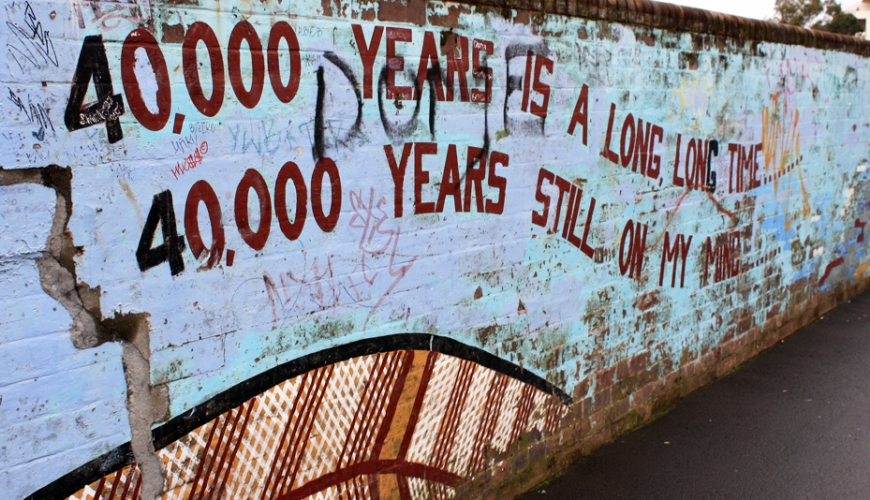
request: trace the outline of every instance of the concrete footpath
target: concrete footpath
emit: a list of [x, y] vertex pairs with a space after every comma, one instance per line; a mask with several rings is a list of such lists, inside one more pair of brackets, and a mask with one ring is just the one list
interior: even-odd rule
[[865, 293], [768, 350], [724, 378], [688, 396], [664, 416], [588, 456], [555, 479], [519, 497], [524, 500], [557, 499], [573, 500], [706, 499], [870, 499], [870, 293]]

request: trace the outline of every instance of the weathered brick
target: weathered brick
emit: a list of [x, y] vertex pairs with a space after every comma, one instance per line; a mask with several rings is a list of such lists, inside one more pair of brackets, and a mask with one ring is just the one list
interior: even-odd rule
[[596, 385], [595, 390], [599, 392], [610, 387], [614, 382], [614, 378], [616, 371], [616, 366], [601, 371], [596, 374]]
[[594, 397], [594, 407], [596, 412], [601, 409], [606, 407], [610, 405], [612, 401], [612, 391], [609, 387], [596, 393]]
[[629, 365], [629, 369], [631, 373], [636, 373], [642, 370], [649, 364], [650, 360], [650, 352], [643, 352], [632, 357]]
[[623, 359], [617, 364], [616, 369], [616, 380], [622, 380], [628, 377], [630, 373], [629, 364], [628, 360]]

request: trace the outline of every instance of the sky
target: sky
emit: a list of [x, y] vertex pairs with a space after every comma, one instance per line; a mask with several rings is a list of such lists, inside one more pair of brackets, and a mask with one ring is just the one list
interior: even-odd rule
[[700, 8], [748, 18], [761, 19], [773, 17], [775, 0], [661, 0], [667, 3]]
[[[773, 17], [775, 0], [660, 0], [665, 2], [680, 5], [701, 8], [708, 10], [745, 17], [757, 19], [765, 19]], [[839, 0], [840, 5], [845, 7], [858, 2], [857, 0]]]

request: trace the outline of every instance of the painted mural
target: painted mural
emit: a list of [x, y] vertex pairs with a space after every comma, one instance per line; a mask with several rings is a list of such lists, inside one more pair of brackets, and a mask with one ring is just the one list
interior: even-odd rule
[[[227, 498], [303, 499], [312, 498], [453, 498], [452, 488], [464, 479], [486, 468], [489, 457], [506, 451], [509, 445], [527, 431], [554, 433], [565, 408], [561, 398], [471, 361], [429, 351], [404, 350], [364, 356], [316, 369], [277, 385], [171, 442], [158, 452], [169, 479], [164, 499]], [[114, 499], [139, 499], [140, 477], [135, 462], [97, 480], [67, 498], [71, 500]], [[48, 489], [33, 496], [55, 496], [61, 492]]]
[[5, 3], [0, 31], [0, 214], [0, 437], [0, 484], [13, 498], [114, 499], [454, 498], [460, 486], [506, 462], [519, 443], [547, 439], [568, 447], [571, 409], [627, 411], [650, 397], [642, 388], [754, 331], [776, 329], [820, 299], [866, 282], [870, 123], [866, 107], [867, 58], [851, 51], [700, 35], [631, 24], [447, 2], [35, 0]]

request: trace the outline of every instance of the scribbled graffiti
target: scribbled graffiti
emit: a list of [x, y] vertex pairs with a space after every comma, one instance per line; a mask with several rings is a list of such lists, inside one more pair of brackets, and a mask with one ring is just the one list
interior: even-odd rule
[[364, 331], [372, 316], [413, 266], [416, 258], [403, 256], [398, 253], [401, 236], [401, 227], [390, 223], [390, 218], [384, 210], [387, 204], [387, 197], [376, 197], [373, 187], [366, 200], [361, 191], [351, 191], [350, 200], [354, 213], [349, 222], [351, 228], [361, 230], [357, 246], [359, 254], [350, 256], [329, 255], [325, 257], [314, 255], [310, 264], [305, 263], [302, 272], [285, 271], [279, 274], [277, 280], [266, 271], [263, 278], [272, 307], [273, 322], [298, 320], [310, 312], [342, 307], [370, 309], [363, 327]]
[[44, 68], [50, 66], [58, 67], [59, 63], [57, 54], [50, 30], [46, 30], [43, 24], [36, 15], [30, 3], [25, 1], [22, 13], [21, 4], [16, 5], [15, 3], [7, 5], [6, 10], [10, 20], [6, 22], [7, 32], [10, 37], [7, 43], [8, 54], [14, 61], [20, 71], [29, 68]]
[[86, 28], [85, 12], [89, 11], [88, 21], [99, 24], [103, 29], [112, 30], [118, 28], [123, 21], [128, 21], [136, 25], [148, 23], [151, 19], [151, 0], [75, 0], [74, 4], [80, 28]]
[[43, 104], [35, 103], [28, 97], [26, 101], [17, 95], [9, 88], [8, 100], [14, 104], [28, 121], [30, 123], [39, 126], [37, 130], [32, 132], [33, 137], [40, 141], [45, 141], [47, 133], [49, 137], [56, 137], [55, 129], [50, 116], [50, 109], [47, 109]]

